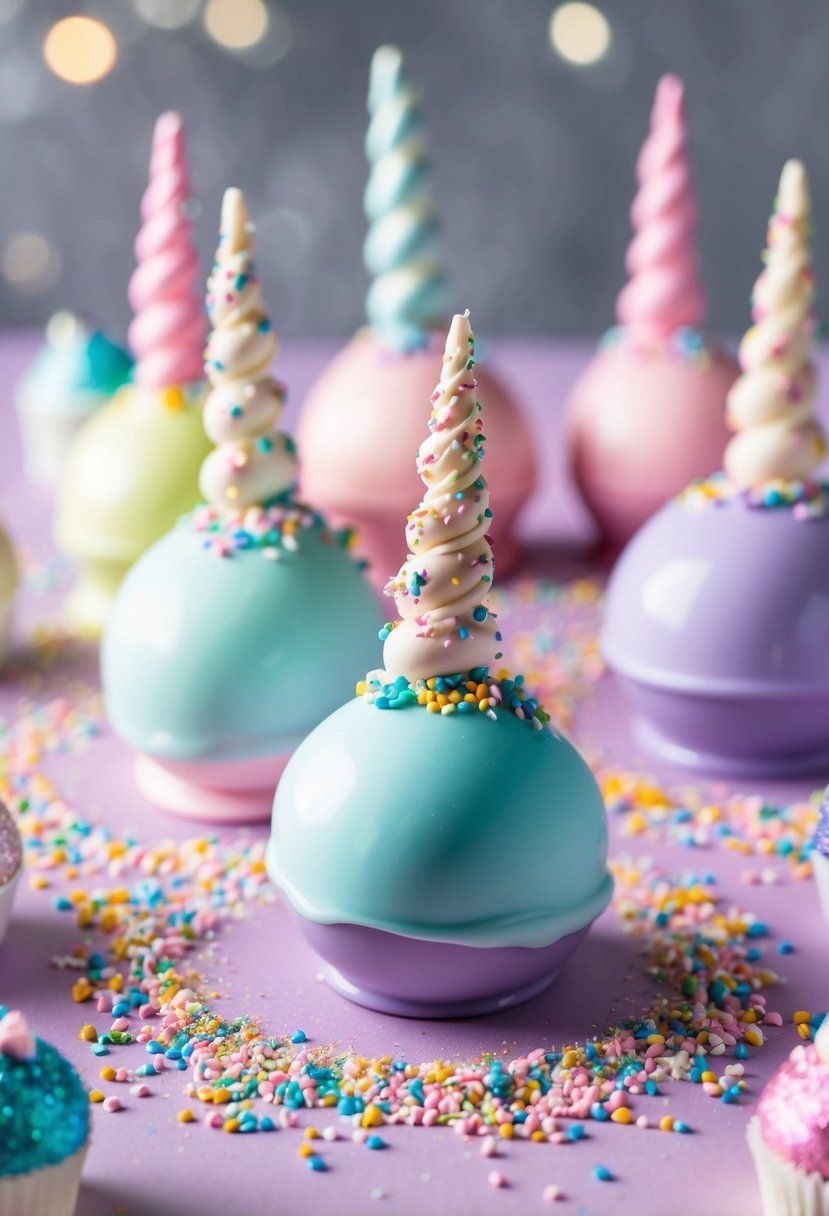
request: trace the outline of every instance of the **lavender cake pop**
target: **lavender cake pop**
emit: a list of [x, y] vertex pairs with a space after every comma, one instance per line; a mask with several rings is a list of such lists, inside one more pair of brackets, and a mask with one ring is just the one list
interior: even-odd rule
[[825, 917], [829, 921], [829, 786], [826, 787], [820, 809], [817, 831], [813, 843], [812, 860], [819, 896]]
[[648, 522], [624, 551], [609, 584], [602, 648], [637, 712], [638, 737], [649, 751], [684, 765], [724, 773], [778, 776], [826, 770], [829, 748], [829, 486], [815, 479], [826, 449], [823, 428], [815, 412], [816, 374], [812, 360], [814, 279], [810, 261], [811, 209], [807, 173], [799, 161], [789, 161], [783, 169], [775, 209], [769, 224], [766, 263], [753, 292], [753, 323], [739, 347], [742, 373], [727, 398], [727, 420], [736, 433], [725, 451], [724, 472], [693, 484]]

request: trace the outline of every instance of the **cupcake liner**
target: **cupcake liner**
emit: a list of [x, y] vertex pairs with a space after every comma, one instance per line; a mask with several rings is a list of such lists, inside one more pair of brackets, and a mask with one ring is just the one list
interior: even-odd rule
[[44, 486], [54, 486], [59, 480], [62, 468], [76, 434], [106, 398], [89, 393], [88, 403], [83, 398], [71, 411], [59, 406], [50, 409], [49, 404], [26, 392], [19, 392], [16, 403], [23, 447], [26, 475], [32, 483]]
[[[3, 942], [9, 923], [15, 890], [22, 871], [22, 866], [4, 883], [0, 887], [0, 945]], [[0, 1214], [6, 1215], [0, 1203]]]
[[819, 1173], [808, 1173], [781, 1158], [777, 1153], [766, 1145], [762, 1137], [758, 1120], [756, 1116], [748, 1124], [747, 1139], [753, 1156], [761, 1194], [763, 1216], [829, 1216], [829, 1183]]
[[815, 851], [812, 856], [814, 873], [821, 905], [825, 917], [829, 921], [829, 858], [819, 852]]
[[83, 1165], [88, 1147], [86, 1143], [76, 1152], [59, 1164], [45, 1166], [25, 1174], [0, 1177], [0, 1213], [4, 1216], [74, 1216]]

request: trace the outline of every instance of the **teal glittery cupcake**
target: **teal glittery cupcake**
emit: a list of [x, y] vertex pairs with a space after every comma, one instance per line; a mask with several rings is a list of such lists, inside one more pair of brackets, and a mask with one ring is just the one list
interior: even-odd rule
[[4, 1216], [71, 1216], [75, 1211], [81, 1174], [89, 1137], [89, 1102], [76, 1070], [55, 1048], [33, 1035], [23, 1014], [0, 1007], [0, 1213]]

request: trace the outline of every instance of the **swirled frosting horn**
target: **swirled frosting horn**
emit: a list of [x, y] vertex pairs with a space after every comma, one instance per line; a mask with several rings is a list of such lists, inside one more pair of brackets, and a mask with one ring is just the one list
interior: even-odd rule
[[700, 328], [704, 320], [706, 302], [700, 276], [695, 237], [697, 210], [687, 149], [684, 87], [678, 76], [666, 75], [658, 82], [648, 133], [637, 162], [638, 190], [630, 210], [634, 236], [627, 250], [626, 265], [630, 278], [617, 299], [617, 320], [636, 338], [646, 342], [662, 342], [682, 327]]
[[405, 534], [410, 554], [397, 576], [387, 586], [386, 593], [394, 596], [401, 621], [388, 628], [384, 649], [384, 666], [391, 679], [403, 676], [410, 681], [463, 672], [493, 663], [499, 656], [499, 627], [483, 601], [492, 583], [493, 559], [488, 533], [492, 516], [486, 482], [481, 473], [484, 439], [474, 373], [474, 339], [467, 313], [454, 316], [447, 339], [440, 382], [432, 395], [431, 433], [419, 449], [417, 468], [426, 488], [422, 502], [409, 517]]
[[253, 263], [252, 227], [241, 190], [229, 188], [224, 195], [218, 249], [208, 285], [207, 308], [213, 329], [208, 340], [204, 369], [212, 387], [205, 408], [205, 429], [217, 447], [202, 464], [200, 488], [208, 503], [228, 515], [255, 505], [263, 506], [292, 490], [297, 475], [293, 443], [286, 435], [274, 429], [284, 407], [283, 390], [268, 371], [279, 346], [263, 304], [261, 288]]
[[136, 360], [134, 379], [142, 389], [163, 390], [201, 380], [203, 351], [206, 326], [199, 287], [199, 263], [192, 239], [191, 222], [184, 210], [190, 198], [183, 120], [179, 114], [170, 112], [160, 115], [155, 127], [150, 165], [150, 180], [141, 202], [142, 225], [135, 242], [137, 266], [129, 282], [129, 300], [135, 315], [129, 330], [129, 343]]
[[430, 331], [445, 318], [446, 277], [438, 254], [439, 226], [436, 210], [429, 193], [429, 160], [423, 135], [424, 122], [420, 101], [405, 77], [401, 52], [394, 46], [381, 46], [372, 58], [368, 103], [370, 118], [364, 147], [371, 169], [364, 197], [364, 210], [370, 225], [364, 247], [364, 261], [372, 280], [366, 299], [367, 318], [382, 342], [391, 349], [405, 351], [426, 345]]
[[769, 223], [765, 267], [756, 281], [752, 297], [752, 326], [745, 335], [738, 351], [742, 373], [727, 398], [727, 422], [737, 433], [726, 448], [724, 463], [729, 480], [740, 489], [754, 489], [775, 480], [808, 481], [827, 451], [825, 433], [815, 414], [816, 376], [812, 358], [815, 324], [812, 308], [815, 288], [810, 255], [811, 229], [811, 205], [808, 178], [802, 162], [791, 160], [783, 167], [775, 207]]

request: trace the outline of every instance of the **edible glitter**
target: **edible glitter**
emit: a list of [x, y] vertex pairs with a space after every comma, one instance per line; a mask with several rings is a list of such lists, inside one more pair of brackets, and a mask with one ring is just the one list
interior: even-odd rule
[[[37, 1038], [35, 1059], [19, 1060], [0, 1052], [0, 1178], [25, 1174], [45, 1166], [58, 1164], [79, 1150], [87, 1140], [89, 1129], [89, 1102], [79, 1077], [72, 1065], [51, 1045]], [[0, 1005], [0, 1018], [6, 1013], [5, 1008]]]

